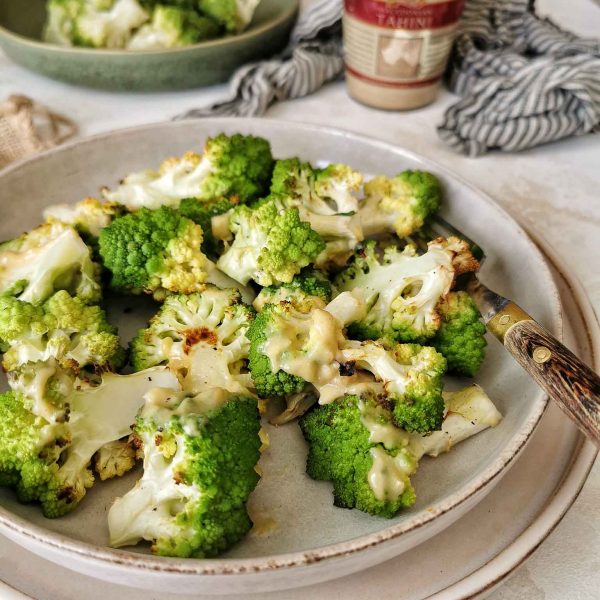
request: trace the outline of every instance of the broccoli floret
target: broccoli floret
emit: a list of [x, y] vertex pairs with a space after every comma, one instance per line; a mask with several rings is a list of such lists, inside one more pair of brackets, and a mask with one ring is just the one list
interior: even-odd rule
[[262, 310], [266, 304], [277, 304], [281, 302], [288, 302], [302, 312], [309, 312], [313, 307], [323, 308], [330, 302], [332, 295], [332, 289], [331, 284], [324, 274], [316, 269], [307, 268], [302, 271], [289, 283], [278, 286], [271, 286], [263, 288], [253, 303], [254, 308], [258, 311]]
[[167, 365], [179, 376], [183, 389], [190, 394], [196, 394], [212, 387], [222, 388], [234, 393], [248, 394], [248, 388], [252, 387], [249, 374], [243, 372], [250, 348], [246, 334], [254, 316], [253, 309], [241, 303], [239, 293], [234, 290], [221, 290], [211, 286], [200, 294], [169, 296], [158, 313], [151, 321], [148, 328], [140, 331], [131, 343], [131, 361], [135, 369], [139, 370], [162, 364]]
[[437, 308], [442, 318], [441, 325], [431, 343], [446, 358], [448, 365], [448, 371], [463, 376], [474, 377], [479, 369], [485, 357], [485, 348], [487, 344], [485, 337], [486, 329], [479, 312], [473, 300], [466, 292], [460, 291], [456, 292], [450, 292]]
[[317, 233], [312, 230], [309, 224], [301, 220], [297, 208], [281, 208], [274, 200], [267, 200], [254, 209], [244, 206], [239, 206], [232, 211], [229, 221], [229, 227], [234, 236], [234, 240], [217, 262], [217, 266], [229, 276], [246, 285], [251, 278], [261, 286], [268, 286], [278, 283], [288, 283], [306, 266], [312, 263], [325, 247], [324, 242]]
[[298, 208], [301, 219], [309, 222], [311, 226], [326, 242], [326, 248], [317, 259], [317, 264], [325, 266], [332, 262], [343, 265], [349, 254], [363, 238], [363, 234], [360, 220], [356, 213], [358, 209], [358, 200], [354, 194], [359, 190], [362, 182], [362, 175], [345, 165], [333, 164], [321, 170], [315, 170], [309, 163], [303, 163], [297, 158], [276, 161], [271, 186], [271, 193], [284, 206]]
[[261, 197], [268, 187], [272, 171], [273, 161], [269, 142], [262, 138], [237, 134], [232, 136], [221, 134], [206, 141], [203, 156], [188, 151], [183, 157], [169, 159], [162, 164], [158, 172], [149, 170], [131, 174], [124, 179], [119, 188], [113, 191], [104, 190], [105, 197], [109, 200], [125, 206], [132, 211], [142, 208], [156, 209], [163, 205], [177, 208], [183, 198], [195, 198], [202, 201], [211, 201], [224, 197], [230, 198], [234, 197], [242, 203]]
[[200, 249], [203, 238], [202, 228], [192, 221], [183, 217], [175, 210], [164, 206], [154, 211], [143, 209], [116, 219], [110, 226], [102, 230], [99, 239], [99, 251], [105, 266], [112, 274], [111, 285], [116, 289], [136, 294], [144, 292], [153, 294], [156, 299], [161, 300], [169, 293], [192, 293], [204, 289], [204, 282], [207, 277], [207, 259]]
[[230, 33], [238, 33], [244, 30], [251, 22], [255, 11], [261, 0], [198, 0], [197, 4], [201, 11], [219, 23]]
[[47, 7], [48, 16], [44, 34], [45, 41], [62, 45], [84, 46], [98, 48], [125, 48], [134, 30], [149, 20], [149, 15], [143, 8], [137, 0], [49, 0]]
[[286, 372], [273, 363], [265, 348], [266, 344], [275, 338], [292, 343], [291, 335], [287, 337], [286, 329], [287, 313], [291, 311], [291, 306], [284, 304], [267, 304], [257, 316], [246, 333], [247, 337], [250, 342], [249, 359], [249, 369], [258, 395], [263, 398], [273, 398], [282, 397], [292, 394], [302, 392], [306, 384], [303, 378]]
[[429, 172], [407, 170], [392, 178], [379, 175], [364, 185], [365, 199], [359, 212], [365, 237], [377, 236], [388, 233], [395, 233], [401, 238], [409, 236], [423, 226], [427, 218], [439, 210], [441, 199], [441, 186], [439, 180]]
[[0, 397], [0, 472], [9, 474], [2, 480], [11, 482], [22, 502], [39, 501], [45, 516], [51, 518], [62, 516], [77, 506], [95, 480], [90, 467], [94, 454], [108, 443], [129, 435], [137, 414], [144, 402], [143, 396], [155, 387], [178, 389], [177, 378], [166, 369], [161, 367], [132, 375], [126, 376], [107, 374], [99, 387], [73, 391], [68, 400], [70, 410], [67, 422], [51, 424], [27, 410], [24, 399], [19, 393], [10, 392]]
[[152, 551], [158, 555], [185, 557], [213, 557], [225, 551], [245, 536], [252, 524], [246, 509], [246, 501], [259, 480], [255, 467], [260, 455], [260, 418], [256, 400], [243, 397], [223, 397], [215, 408], [214, 391], [209, 393], [209, 400], [201, 396], [161, 406], [147, 404], [137, 421], [134, 434], [143, 445], [144, 471], [142, 478], [125, 496], [116, 500], [110, 510], [108, 520], [111, 546], [116, 547], [132, 545], [143, 539], [152, 542]]
[[11, 241], [0, 244], [0, 295], [8, 295], [17, 297], [23, 301], [37, 305], [43, 302], [58, 290], [64, 290], [79, 297], [86, 303], [94, 303], [100, 300], [101, 294], [99, 279], [100, 266], [92, 261], [90, 250], [72, 227], [59, 223], [46, 223]]
[[[307, 473], [313, 479], [331, 481], [334, 487], [334, 505], [346, 508], [355, 508], [374, 515], [391, 518], [401, 509], [412, 506], [417, 499], [409, 478], [417, 470], [418, 460], [407, 447], [408, 435], [394, 426], [390, 413], [369, 397], [361, 398], [354, 395], [347, 395], [325, 406], [317, 406], [300, 420], [300, 426], [309, 446]], [[388, 434], [377, 437], [368, 429], [369, 422], [376, 423], [379, 432]]]
[[341, 362], [353, 364], [356, 368], [370, 372], [383, 387], [379, 394], [387, 400], [393, 408], [394, 422], [407, 431], [425, 433], [439, 429], [443, 420], [444, 406], [442, 395], [443, 382], [442, 377], [446, 368], [446, 362], [443, 356], [430, 347], [424, 347], [414, 344], [394, 344], [387, 348], [376, 342], [348, 342], [341, 352]]
[[181, 215], [193, 221], [202, 227], [204, 237], [202, 245], [202, 251], [208, 256], [212, 258], [217, 258], [222, 251], [223, 247], [222, 241], [214, 236], [212, 228], [212, 218], [223, 214], [227, 219], [226, 213], [237, 206], [238, 202], [236, 197], [230, 198], [218, 198], [214, 200], [201, 201], [194, 198], [183, 199], [179, 207], [179, 211]]
[[475, 270], [479, 265], [471, 254], [466, 244], [453, 238], [446, 240], [440, 239], [432, 241], [426, 254], [417, 255], [414, 246], [408, 246], [402, 251], [390, 246], [381, 253], [375, 241], [371, 240], [359, 247], [347, 267], [338, 274], [333, 284], [341, 291], [362, 289], [368, 309], [366, 317], [350, 325], [347, 334], [356, 339], [375, 339], [384, 338], [397, 341], [422, 343], [435, 335], [441, 324], [441, 317], [436, 307], [449, 291], [455, 279], [464, 269]]
[[121, 206], [108, 202], [103, 202], [97, 199], [89, 197], [80, 202], [73, 205], [61, 204], [48, 207], [44, 211], [44, 217], [48, 223], [62, 223], [74, 227], [86, 242], [91, 245], [96, 244], [101, 230], [111, 224], [114, 219], [122, 214], [123, 210]]
[[175, 6], [167, 6], [158, 4], [152, 14], [152, 21], [144, 25], [134, 33], [126, 47], [130, 50], [152, 50], [181, 47], [212, 39], [218, 37], [221, 32], [220, 26], [213, 20], [199, 14], [194, 10], [180, 8]]

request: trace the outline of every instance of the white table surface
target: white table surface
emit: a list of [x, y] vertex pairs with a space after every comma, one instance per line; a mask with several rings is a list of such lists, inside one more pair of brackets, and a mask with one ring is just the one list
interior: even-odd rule
[[[305, 99], [280, 104], [269, 110], [268, 117], [340, 127], [383, 139], [422, 154], [453, 170], [482, 189], [523, 222], [541, 234], [559, 250], [582, 282], [596, 311], [600, 313], [600, 169], [600, 137], [593, 135], [562, 141], [518, 154], [493, 154], [475, 159], [454, 154], [437, 138], [435, 126], [454, 97], [446, 93], [432, 106], [406, 113], [381, 112], [360, 105], [347, 98], [343, 83], [335, 83]], [[579, 498], [558, 528], [517, 574], [491, 596], [495, 600], [584, 600], [600, 597], [600, 466], [597, 462]], [[111, 93], [71, 87], [30, 73], [12, 64], [0, 52], [0, 100], [12, 93], [26, 94], [78, 122], [82, 136], [124, 127], [166, 120], [189, 108], [207, 103], [223, 94], [225, 87], [219, 86], [200, 91], [148, 94]], [[544, 13], [583, 35], [597, 35], [600, 30], [600, 8], [595, 0], [546, 0], [538, 3]], [[0, 535], [0, 562], [9, 550], [9, 542]]]

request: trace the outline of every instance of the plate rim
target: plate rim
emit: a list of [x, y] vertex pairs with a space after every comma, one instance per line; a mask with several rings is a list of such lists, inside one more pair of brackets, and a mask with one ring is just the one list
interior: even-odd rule
[[[500, 479], [520, 454], [534, 432], [548, 405], [548, 397], [541, 392], [535, 401], [536, 409], [500, 455], [473, 481], [427, 510], [421, 511], [406, 521], [360, 537], [307, 550], [252, 558], [224, 558], [193, 560], [145, 555], [76, 540], [31, 523], [0, 505], [0, 530], [4, 529], [56, 550], [134, 571], [193, 576], [232, 576], [251, 573], [266, 573], [305, 567], [328, 560], [352, 556], [373, 546], [388, 542], [415, 531], [457, 508]], [[558, 338], [562, 338], [562, 310], [558, 288], [553, 279], [547, 260], [519, 222], [487, 194], [448, 168], [425, 156], [385, 141], [349, 130], [289, 120], [227, 117], [190, 119], [176, 121], [166, 121], [113, 130], [74, 140], [9, 166], [0, 171], [0, 179], [25, 166], [80, 146], [147, 130], [193, 124], [218, 123], [249, 129], [263, 121], [282, 128], [296, 128], [364, 142], [420, 163], [469, 188], [503, 218], [511, 222], [540, 263], [550, 284], [553, 323], [551, 327]]]
[[17, 33], [0, 23], [0, 39], [5, 38], [21, 46], [27, 46], [35, 50], [62, 54], [99, 57], [129, 57], [142, 56], [146, 57], [184, 54], [196, 50], [212, 49], [228, 45], [235, 42], [243, 42], [257, 38], [283, 25], [298, 15], [301, 0], [286, 0], [289, 4], [289, 8], [285, 10], [277, 17], [271, 19], [257, 27], [247, 29], [241, 33], [177, 48], [168, 48], [157, 50], [138, 50], [134, 51], [122, 49], [93, 48], [74, 46], [62, 46], [46, 42]]

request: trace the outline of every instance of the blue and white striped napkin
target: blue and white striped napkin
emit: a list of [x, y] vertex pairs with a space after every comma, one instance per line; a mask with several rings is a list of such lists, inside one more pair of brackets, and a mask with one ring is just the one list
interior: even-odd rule
[[[594, 131], [600, 125], [600, 41], [579, 38], [534, 15], [532, 0], [468, 0], [448, 69], [449, 88], [463, 98], [448, 109], [438, 130], [440, 137], [457, 151], [474, 157], [491, 150], [516, 151], [570, 136]], [[309, 95], [343, 74], [343, 57], [341, 35], [342, 0], [313, 0], [306, 2], [292, 33], [289, 46], [279, 57], [243, 66], [232, 78], [229, 98], [210, 106], [190, 110], [177, 119], [223, 115], [236, 116], [262, 115], [275, 102]]]

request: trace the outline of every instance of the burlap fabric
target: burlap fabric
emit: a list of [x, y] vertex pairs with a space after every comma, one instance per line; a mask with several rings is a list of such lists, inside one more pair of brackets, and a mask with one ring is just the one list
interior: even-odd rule
[[74, 135], [77, 131], [77, 127], [72, 121], [65, 117], [54, 113], [36, 102], [24, 96], [15, 95], [10, 97], [0, 105], [0, 169], [14, 161], [20, 160], [39, 152], [57, 145]]

